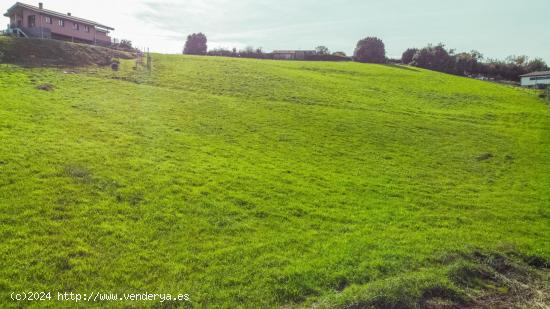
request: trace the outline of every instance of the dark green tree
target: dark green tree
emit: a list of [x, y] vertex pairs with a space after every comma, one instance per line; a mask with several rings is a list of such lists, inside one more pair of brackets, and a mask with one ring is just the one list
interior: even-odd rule
[[413, 58], [418, 51], [418, 49], [416, 48], [408, 48], [402, 55], [401, 62], [404, 64], [408, 65], [409, 64], [412, 62]]
[[526, 71], [527, 73], [539, 71], [547, 71], [550, 69], [549, 68], [545, 61], [539, 58], [535, 58], [535, 59], [529, 61], [526, 66]]
[[481, 62], [483, 58], [479, 52], [474, 51], [470, 52], [464, 52], [460, 53], [455, 56], [455, 73], [459, 75], [468, 75], [478, 73], [480, 72]]
[[206, 36], [202, 33], [194, 33], [190, 35], [187, 38], [183, 52], [184, 54], [197, 55], [205, 55], [207, 52], [207, 40]]
[[318, 55], [329, 55], [330, 53], [329, 49], [325, 46], [318, 46], [317, 48], [316, 46], [316, 51]]
[[354, 60], [359, 62], [374, 63], [386, 63], [386, 58], [385, 45], [381, 39], [374, 37], [367, 37], [367, 38], [360, 40], [357, 44], [354, 54]]
[[130, 40], [122, 39], [119, 44], [119, 45], [121, 48], [130, 50], [133, 49], [132, 42]]
[[455, 71], [455, 62], [453, 54], [452, 56], [452, 51], [450, 52], [446, 50], [444, 44], [440, 44], [435, 46], [431, 45], [421, 49], [416, 53], [411, 64], [415, 66], [441, 72], [454, 73]]

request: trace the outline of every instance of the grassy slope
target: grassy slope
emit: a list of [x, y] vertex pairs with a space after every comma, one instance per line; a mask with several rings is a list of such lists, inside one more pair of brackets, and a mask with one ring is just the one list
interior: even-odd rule
[[[549, 261], [550, 191], [550, 120], [547, 106], [533, 92], [420, 70], [351, 63], [280, 62], [156, 55], [153, 75], [132, 71], [128, 62], [119, 73], [93, 68], [72, 75], [49, 69], [22, 70], [14, 67], [0, 66], [0, 228], [1, 291], [36, 290], [190, 293], [194, 304], [268, 306], [309, 301], [334, 306], [388, 292], [388, 298], [410, 291], [412, 304], [428, 285], [455, 286], [448, 276], [449, 261], [478, 249], [493, 252], [511, 251]], [[52, 83], [56, 88], [52, 93], [35, 89], [41, 83]]]
[[110, 65], [113, 58], [131, 59], [135, 57], [130, 53], [91, 45], [52, 40], [34, 39], [22, 39], [0, 36], [0, 62], [19, 64], [34, 66], [74, 66], [97, 65]]

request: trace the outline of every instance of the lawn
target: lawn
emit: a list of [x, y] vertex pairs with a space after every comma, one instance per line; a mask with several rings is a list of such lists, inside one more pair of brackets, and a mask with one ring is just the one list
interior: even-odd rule
[[[547, 272], [550, 258], [550, 118], [548, 105], [536, 92], [406, 67], [344, 63], [270, 61], [154, 54], [153, 72], [132, 69], [133, 62], [125, 59], [118, 73], [106, 68], [53, 69], [0, 65], [0, 298], [1, 307], [22, 305], [9, 299], [12, 292], [37, 291], [88, 293], [189, 293], [191, 302], [140, 302], [137, 306], [261, 307], [424, 306], [431, 297], [453, 302], [472, 302], [480, 295], [508, 292], [499, 281], [471, 284], [496, 269], [495, 260], [529, 272]], [[136, 306], [133, 301], [90, 303], [105, 306]], [[29, 304], [74, 307], [74, 302], [31, 302]], [[36, 89], [45, 83], [54, 86], [48, 91]]]

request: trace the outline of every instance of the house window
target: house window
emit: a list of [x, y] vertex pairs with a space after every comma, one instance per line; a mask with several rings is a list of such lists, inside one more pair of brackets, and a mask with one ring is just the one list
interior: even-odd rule
[[65, 21], [61, 19], [59, 20], [58, 21], [58, 25], [61, 27], [65, 27]]
[[30, 27], [31, 28], [36, 26], [36, 17], [35, 15], [32, 15], [28, 16], [28, 27]]
[[75, 23], [73, 25], [73, 29], [75, 30], [79, 30], [80, 28], [79, 29], [79, 24]]
[[52, 24], [52, 18], [48, 16], [46, 16], [45, 19], [45, 23], [50, 24]]
[[90, 32], [90, 30], [89, 26], [85, 25], [84, 28], [85, 32]]

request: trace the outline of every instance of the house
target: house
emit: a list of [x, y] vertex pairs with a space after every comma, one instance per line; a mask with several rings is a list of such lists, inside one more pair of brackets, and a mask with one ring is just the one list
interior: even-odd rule
[[534, 72], [520, 76], [521, 78], [521, 86], [525, 87], [534, 88], [543, 88], [549, 85], [550, 85], [550, 71], [542, 71], [540, 72]]
[[43, 38], [69, 41], [80, 43], [94, 44], [106, 46], [111, 45], [111, 40], [109, 34], [114, 28], [100, 24], [96, 22], [72, 16], [70, 12], [66, 14], [44, 9], [43, 3], [39, 3], [38, 7], [18, 2], [3, 15], [10, 18], [10, 24], [7, 32], [26, 37]]
[[279, 60], [305, 60], [306, 56], [311, 55], [315, 55], [317, 51], [307, 50], [275, 50], [277, 51], [273, 51], [273, 58]]

